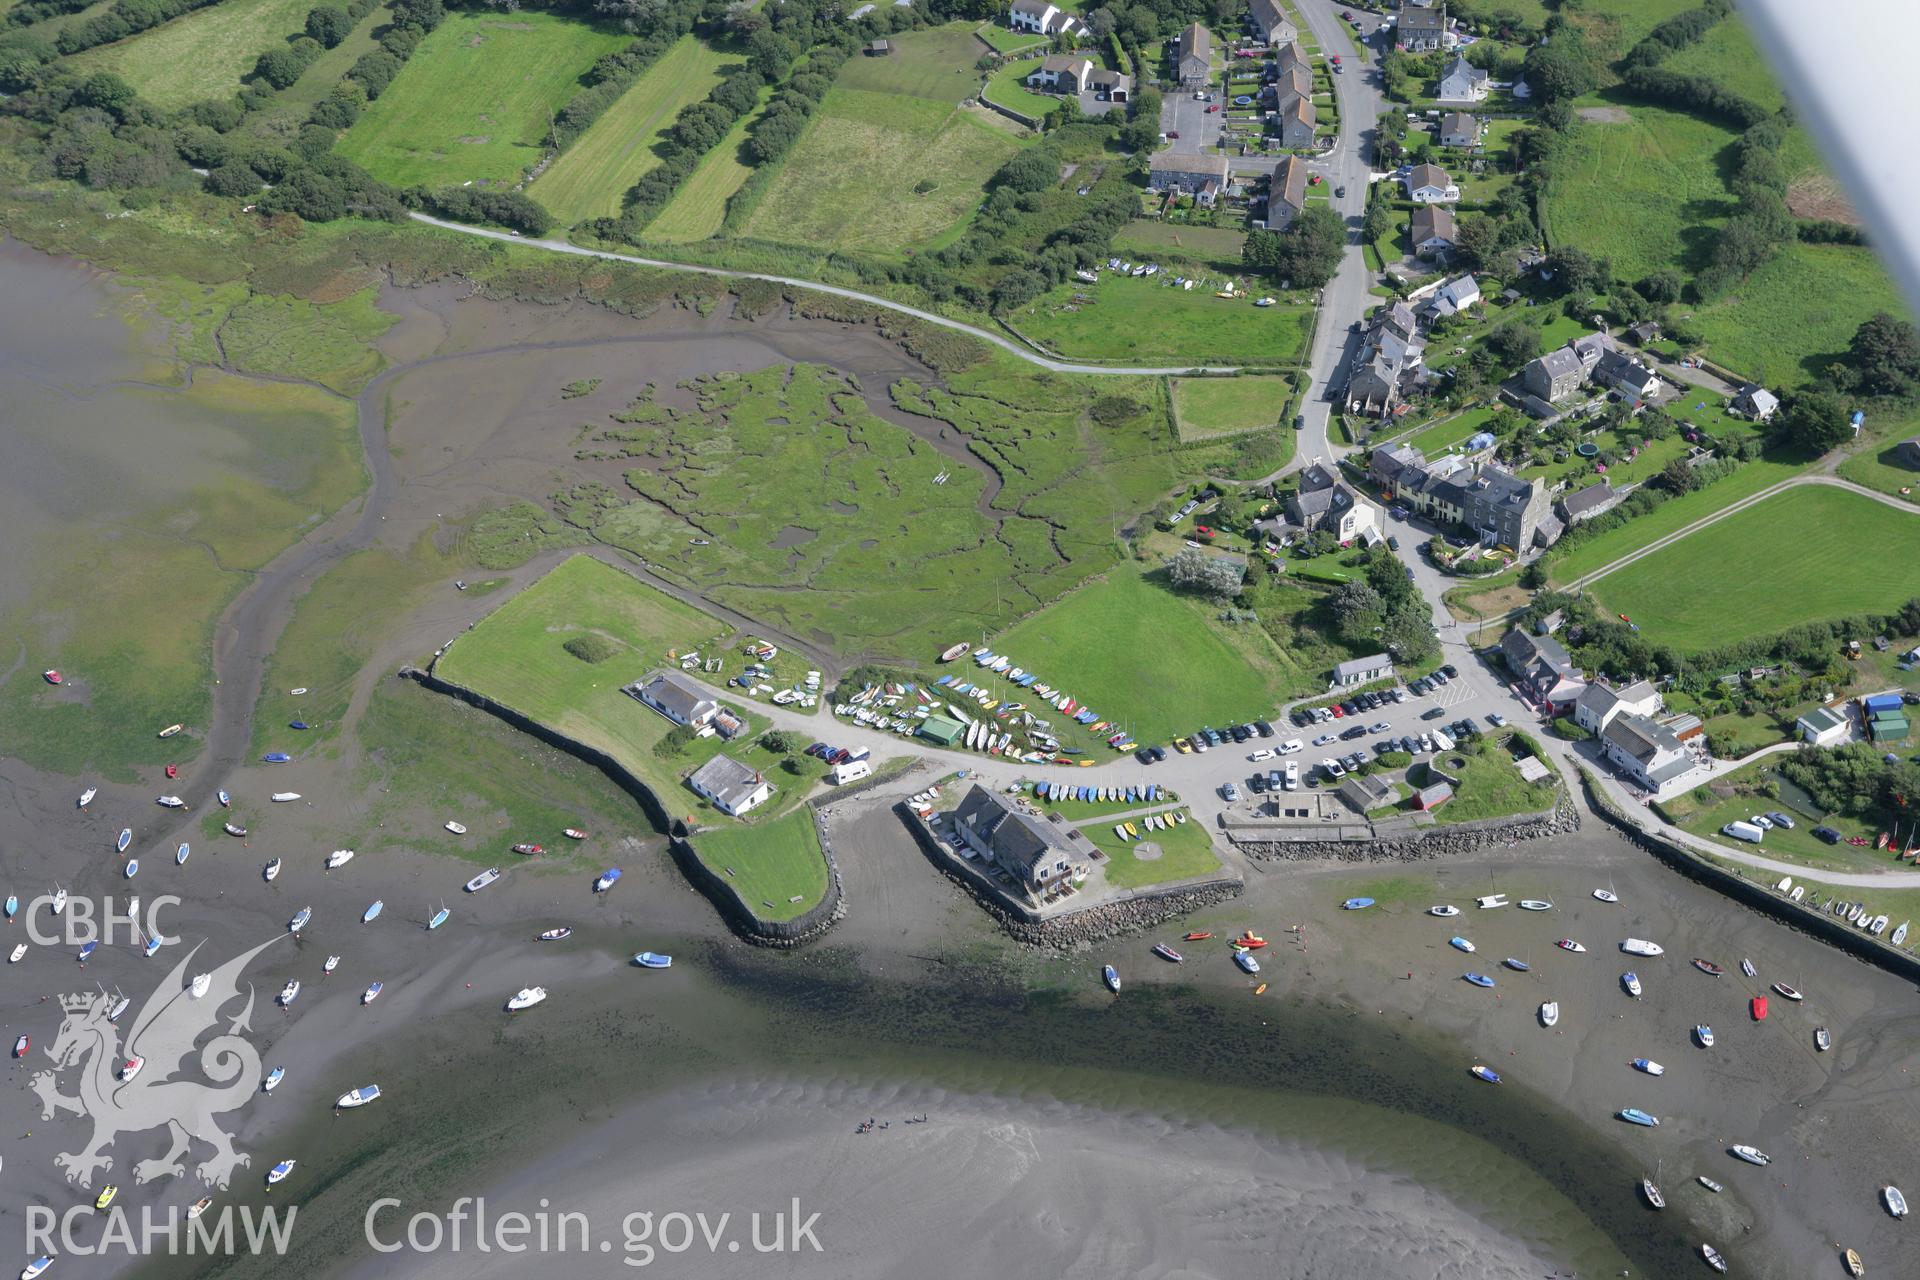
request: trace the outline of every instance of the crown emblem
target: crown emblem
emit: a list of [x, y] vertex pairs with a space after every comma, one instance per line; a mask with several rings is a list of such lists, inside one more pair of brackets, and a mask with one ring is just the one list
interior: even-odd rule
[[64, 994], [59, 997], [59, 1003], [65, 1012], [86, 1012], [105, 999], [104, 991], [96, 993], [76, 993]]

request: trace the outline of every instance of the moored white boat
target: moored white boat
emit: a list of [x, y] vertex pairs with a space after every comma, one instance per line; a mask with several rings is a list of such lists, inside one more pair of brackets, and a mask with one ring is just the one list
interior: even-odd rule
[[1646, 940], [1634, 938], [1627, 938], [1620, 943], [1620, 950], [1624, 953], [1647, 957], [1656, 957], [1664, 954], [1664, 948], [1658, 944]]
[[462, 835], [467, 834], [468, 828], [463, 824], [457, 821], [449, 820], [444, 825], [446, 830], [456, 835]]
[[24, 1268], [20, 1274], [20, 1280], [35, 1280], [42, 1275], [53, 1265], [54, 1259], [51, 1255], [42, 1254], [38, 1256]]
[[183, 731], [184, 726], [179, 723], [174, 723], [160, 730], [157, 736], [163, 739], [172, 737]]
[[1613, 889], [1595, 889], [1591, 895], [1597, 900], [1608, 903], [1617, 903], [1619, 899], [1617, 894]]
[[1655, 1209], [1664, 1209], [1666, 1202], [1660, 1189], [1651, 1179], [1643, 1177], [1640, 1182], [1640, 1189], [1648, 1204]]
[[537, 936], [537, 940], [546, 941], [562, 940], [570, 936], [573, 931], [570, 927], [562, 926], [544, 931]]
[[443, 903], [437, 912], [429, 918], [426, 927], [429, 931], [436, 930], [445, 924], [450, 917], [450, 910]]
[[223, 828], [228, 835], [243, 839], [247, 834], [247, 829], [245, 826], [236, 824], [231, 822], [223, 823]]
[[364, 1005], [368, 1005], [378, 998], [383, 989], [384, 985], [382, 981], [375, 981], [366, 986], [360, 1001]]
[[285, 1077], [285, 1068], [277, 1065], [266, 1077], [263, 1083], [263, 1092], [270, 1093], [276, 1089]]
[[298, 996], [301, 988], [299, 980], [289, 980], [282, 989], [278, 997], [278, 1002], [283, 1007], [290, 1006]]
[[116, 852], [125, 853], [132, 840], [131, 828], [121, 829], [116, 840]]
[[1902, 1218], [1908, 1215], [1908, 1206], [1903, 1194], [1898, 1187], [1890, 1184], [1881, 1188], [1883, 1202], [1888, 1212], [1895, 1218]]
[[1762, 1166], [1768, 1165], [1772, 1161], [1768, 1155], [1749, 1145], [1737, 1144], [1730, 1148], [1731, 1153], [1737, 1158], [1751, 1164]]
[[381, 1089], [376, 1083], [356, 1088], [340, 1096], [335, 1103], [336, 1108], [349, 1109], [363, 1106], [381, 1097]]
[[643, 951], [632, 957], [635, 963], [643, 967], [662, 969], [671, 967], [672, 959], [670, 955], [648, 951]]
[[1445, 918], [1461, 915], [1459, 907], [1448, 904], [1441, 904], [1429, 908], [1427, 913], [1433, 916]]
[[97, 788], [92, 787], [88, 787], [81, 794], [78, 801], [78, 807], [83, 808], [90, 804], [97, 794]]
[[594, 883], [594, 892], [606, 892], [621, 878], [622, 872], [619, 867], [608, 868]]
[[275, 803], [286, 803], [302, 799], [301, 793], [289, 791], [271, 793], [270, 800]]
[[1723, 1256], [1710, 1243], [1704, 1243], [1700, 1246], [1702, 1255], [1707, 1264], [1717, 1272], [1725, 1274], [1728, 1270], [1728, 1266]]
[[167, 794], [157, 797], [156, 802], [164, 807], [179, 809], [186, 807], [183, 799], [176, 795]]
[[1740, 968], [1744, 976], [1749, 978], [1753, 978], [1757, 976], [1757, 970], [1750, 959], [1743, 957], [1740, 962]]
[[1557, 941], [1555, 945], [1563, 950], [1574, 953], [1584, 953], [1588, 950], [1584, 945], [1570, 938], [1564, 938]]
[[188, 990], [194, 999], [204, 998], [210, 988], [211, 974], [205, 973], [193, 977]]
[[341, 957], [337, 955], [329, 955], [323, 965], [323, 975], [330, 975], [337, 967], [340, 962]]
[[1622, 985], [1629, 995], [1635, 998], [1641, 997], [1643, 993], [1643, 986], [1636, 973], [1629, 971], [1622, 975], [1621, 980]]
[[18, 963], [26, 954], [28, 950], [28, 944], [23, 942], [16, 945], [10, 954], [9, 959], [9, 963]]
[[1531, 911], [1545, 911], [1553, 909], [1553, 902], [1546, 900], [1535, 900], [1529, 899], [1520, 901], [1518, 905], [1521, 909]]
[[137, 1055], [131, 1057], [122, 1065], [119, 1075], [122, 1082], [131, 1080], [144, 1068], [145, 1059]]
[[176, 865], [183, 865], [187, 862], [191, 852], [190, 845], [188, 842], [182, 842], [178, 847], [176, 854]]
[[1646, 1058], [1635, 1058], [1630, 1065], [1646, 1074], [1657, 1077], [1665, 1074], [1666, 1068], [1656, 1061]]
[[1715, 1042], [1714, 1032], [1710, 1026], [1703, 1024], [1699, 1024], [1694, 1027], [1694, 1036], [1702, 1048], [1712, 1048]]
[[1803, 994], [1788, 984], [1777, 982], [1772, 985], [1772, 989], [1784, 998], [1797, 1002], [1803, 1000]]
[[288, 932], [297, 933], [304, 929], [311, 919], [312, 915], [312, 908], [303, 906], [288, 922]]
[[266, 1181], [270, 1187], [286, 1179], [291, 1173], [297, 1163], [297, 1160], [289, 1159], [276, 1163], [269, 1171]]
[[325, 863], [325, 867], [329, 870], [336, 869], [345, 865], [355, 857], [355, 851], [351, 849], [339, 849], [330, 853]]
[[464, 890], [469, 893], [474, 893], [489, 886], [500, 878], [502, 874], [501, 868], [494, 867], [483, 871], [466, 882]]
[[522, 989], [507, 1002], [506, 1008], [510, 1011], [520, 1011], [531, 1007], [543, 1001], [547, 995], [545, 988], [536, 986]]
[[264, 879], [269, 882], [273, 881], [280, 872], [282, 864], [281, 859], [276, 857], [267, 863], [263, 869]]

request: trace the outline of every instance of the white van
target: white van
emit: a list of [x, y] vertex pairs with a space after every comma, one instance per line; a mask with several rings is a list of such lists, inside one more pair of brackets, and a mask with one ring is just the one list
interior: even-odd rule
[[1723, 826], [1721, 833], [1732, 838], [1756, 844], [1762, 843], [1764, 838], [1764, 829], [1750, 822], [1736, 820]]
[[844, 785], [870, 776], [873, 771], [871, 763], [866, 759], [848, 761], [834, 766], [831, 773], [831, 780], [834, 785]]
[[1286, 763], [1284, 778], [1284, 789], [1290, 792], [1299, 790], [1299, 765], [1297, 761], [1290, 760]]

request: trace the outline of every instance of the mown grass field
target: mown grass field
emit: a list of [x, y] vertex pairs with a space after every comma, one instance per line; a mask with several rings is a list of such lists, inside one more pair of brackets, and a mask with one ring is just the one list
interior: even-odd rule
[[528, 188], [528, 194], [545, 206], [563, 225], [619, 214], [625, 192], [660, 162], [654, 148], [682, 108], [702, 99], [740, 59], [688, 34], [675, 43], [631, 87]]
[[239, 89], [261, 54], [301, 33], [314, 0], [224, 0], [122, 41], [88, 50], [66, 60], [78, 71], [113, 71], [135, 87], [146, 100], [167, 111], [204, 98], [226, 98]]
[[1808, 486], [1784, 492], [1693, 534], [1596, 582], [1590, 589], [1606, 610], [1629, 614], [1650, 642], [1689, 651], [1729, 644], [1751, 636], [1771, 634], [1804, 622], [1893, 608], [1920, 593], [1920, 515], [1898, 511], [1873, 500], [1830, 487]]
[[1669, 266], [1699, 266], [1711, 244], [1712, 231], [1734, 212], [1734, 203], [1724, 185], [1720, 154], [1735, 139], [1733, 131], [1686, 114], [1637, 103], [1624, 108], [1631, 118], [1625, 123], [1588, 122], [1576, 130], [1563, 160], [1558, 161], [1545, 201], [1549, 238], [1574, 243], [1596, 257], [1611, 258], [1615, 275], [1630, 280]]
[[1475, 407], [1437, 422], [1415, 433], [1407, 442], [1431, 458], [1469, 439], [1485, 425], [1499, 410], [1497, 403]]
[[544, 154], [550, 112], [562, 106], [580, 86], [580, 78], [600, 56], [624, 47], [631, 39], [620, 30], [531, 10], [507, 14], [455, 10], [427, 37], [395, 80], [336, 145], [336, 151], [383, 180], [401, 186], [459, 184], [468, 180], [513, 183]]
[[1707, 351], [1717, 363], [1774, 387], [1806, 385], [1828, 361], [1844, 354], [1858, 326], [1879, 311], [1904, 317], [1908, 311], [1886, 272], [1870, 248], [1796, 243], [1786, 245], [1727, 296], [1695, 310], [1695, 322], [1704, 337]]
[[972, 96], [981, 81], [974, 65], [982, 55], [969, 23], [951, 23], [940, 27], [889, 36], [894, 52], [886, 58], [857, 56], [849, 60], [840, 72], [836, 84], [847, 89], [919, 97], [952, 105]]
[[1003, 53], [1012, 53], [1039, 47], [1048, 43], [1048, 38], [1031, 32], [1018, 31], [991, 21], [981, 25], [975, 31], [976, 36], [997, 51]]
[[763, 90], [760, 107], [738, 120], [723, 140], [710, 151], [645, 231], [649, 239], [676, 242], [702, 241], [721, 232], [729, 201], [755, 171], [744, 150], [751, 128], [758, 122], [771, 98], [771, 89]]
[[1896, 435], [1884, 447], [1872, 446], [1841, 464], [1838, 473], [1845, 478], [1920, 506], [1920, 468], [1895, 453], [1896, 441], [1902, 437]]
[[1072, 693], [1076, 699], [1127, 726], [1141, 743], [1160, 743], [1206, 724], [1237, 723], [1267, 715], [1278, 703], [1286, 674], [1270, 641], [1256, 628], [1222, 629], [1211, 620], [1217, 609], [1201, 599], [1177, 595], [1163, 584], [1163, 575], [1145, 576], [1137, 566], [1121, 565], [1045, 610], [992, 638], [990, 647]]
[[1113, 250], [1117, 256], [1143, 258], [1164, 263], [1167, 258], [1179, 259], [1233, 274], [1241, 270], [1245, 232], [1239, 228], [1194, 226], [1140, 219], [1127, 223], [1114, 237]]
[[987, 79], [983, 95], [990, 101], [1036, 120], [1043, 118], [1059, 103], [1059, 99], [1026, 87], [1025, 79], [1041, 66], [1039, 60], [1023, 60], [1010, 63], [997, 69]]
[[[1087, 823], [1081, 829], [1108, 857], [1105, 874], [1108, 884], [1125, 889], [1175, 882], [1212, 873], [1221, 865], [1206, 828], [1191, 817], [1188, 822], [1162, 831], [1142, 832], [1141, 842], [1123, 841], [1115, 834], [1112, 821]], [[1161, 856], [1143, 860], [1136, 853], [1141, 843], [1157, 845]]]
[[1245, 376], [1229, 378], [1173, 378], [1170, 383], [1178, 434], [1182, 440], [1197, 440], [1257, 430], [1279, 428], [1290, 445], [1293, 434], [1288, 416], [1293, 398], [1292, 380], [1281, 376]]
[[1549, 562], [1550, 580], [1556, 585], [1563, 585], [1601, 568], [1735, 502], [1759, 492], [1804, 470], [1805, 462], [1782, 459], [1759, 459], [1744, 464], [1736, 473], [1685, 496], [1669, 500], [1654, 511], [1593, 538]]
[[[1661, 803], [1659, 807], [1668, 820], [1694, 834], [1725, 845], [1815, 869], [1854, 872], [1887, 869], [1891, 861], [1886, 852], [1842, 843], [1830, 846], [1811, 834], [1812, 827], [1825, 822], [1848, 836], [1877, 834], [1877, 828], [1859, 815], [1810, 812], [1787, 801], [1760, 793], [1757, 789], [1777, 780], [1772, 760], [1764, 760], [1731, 773], [1718, 781], [1737, 787], [1736, 795], [1723, 799], [1712, 790], [1703, 786]], [[1719, 834], [1725, 824], [1775, 810], [1787, 812], [1797, 823], [1792, 830], [1776, 827], [1767, 831], [1761, 845], [1755, 847]]]
[[786, 920], [797, 916], [822, 899], [828, 887], [828, 872], [811, 812], [802, 808], [755, 829], [716, 830], [698, 835], [693, 842], [702, 861], [736, 889], [751, 909], [766, 920]]
[[1151, 277], [1124, 277], [1103, 271], [1097, 285], [1069, 281], [1013, 315], [1014, 328], [1062, 356], [1096, 361], [1170, 363], [1231, 362], [1271, 367], [1289, 365], [1300, 358], [1312, 329], [1313, 305], [1283, 298], [1277, 306], [1258, 309], [1250, 298], [1221, 299], [1203, 284], [1188, 292], [1172, 286], [1167, 271]]
[[851, 89], [841, 83], [831, 90], [744, 229], [747, 236], [823, 248], [895, 253], [936, 240], [979, 207], [988, 179], [1022, 144], [989, 113], [959, 109], [951, 102], [914, 94]]

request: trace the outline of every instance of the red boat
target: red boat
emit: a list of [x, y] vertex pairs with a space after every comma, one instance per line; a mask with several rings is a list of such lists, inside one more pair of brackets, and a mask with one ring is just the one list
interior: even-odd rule
[[1765, 1020], [1768, 1014], [1768, 999], [1764, 996], [1754, 996], [1750, 1002], [1750, 1008], [1752, 1019], [1757, 1022]]
[[172, 764], [165, 765], [165, 773], [167, 778], [172, 779], [177, 777], [178, 770], [176, 765]]
[[528, 855], [535, 855], [545, 852], [542, 845], [529, 843], [519, 843], [511, 846], [511, 851], [517, 854]]
[[1184, 940], [1189, 941], [1196, 941], [1209, 939], [1214, 935], [1209, 931], [1197, 931], [1195, 932], [1190, 932], [1186, 935]]
[[1692, 961], [1693, 965], [1702, 972], [1715, 977], [1722, 976], [1724, 971], [1720, 966], [1708, 960], [1696, 957]]
[[53, 669], [49, 669], [43, 672], [43, 678], [51, 685], [60, 685], [63, 681], [63, 675], [57, 670]]
[[24, 1057], [28, 1051], [30, 1044], [30, 1037], [24, 1034], [19, 1036], [15, 1043], [12, 1056], [17, 1059]]

